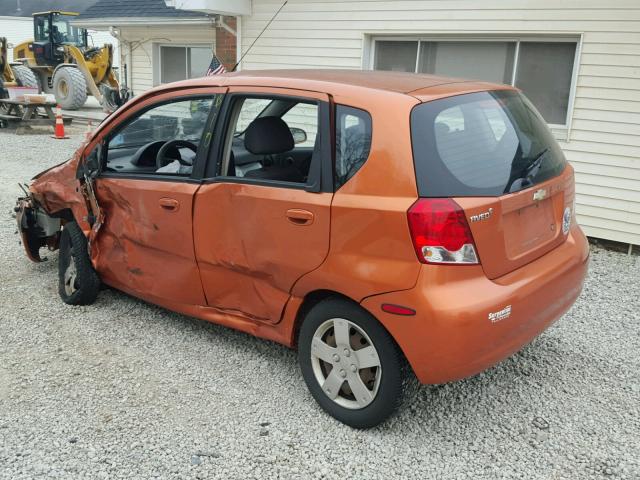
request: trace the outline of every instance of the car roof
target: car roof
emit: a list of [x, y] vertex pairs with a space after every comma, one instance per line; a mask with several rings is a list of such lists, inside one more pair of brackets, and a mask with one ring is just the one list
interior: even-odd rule
[[348, 87], [357, 87], [421, 97], [429, 94], [429, 89], [438, 90], [441, 96], [443, 90], [452, 95], [473, 90], [487, 90], [513, 88], [505, 85], [455, 78], [432, 75], [401, 72], [360, 70], [328, 69], [292, 69], [288, 70], [265, 70], [243, 71], [184, 81], [173, 85], [183, 87], [212, 86], [264, 86], [290, 88], [310, 90], [332, 94], [340, 94]]

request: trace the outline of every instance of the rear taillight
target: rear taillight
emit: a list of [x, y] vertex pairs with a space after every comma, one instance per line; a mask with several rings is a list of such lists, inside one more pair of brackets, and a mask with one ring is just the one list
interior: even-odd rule
[[410, 231], [415, 250], [419, 260], [423, 263], [472, 264], [478, 264], [479, 262], [472, 234], [463, 211], [453, 200], [446, 198], [424, 198], [416, 200], [407, 213]]

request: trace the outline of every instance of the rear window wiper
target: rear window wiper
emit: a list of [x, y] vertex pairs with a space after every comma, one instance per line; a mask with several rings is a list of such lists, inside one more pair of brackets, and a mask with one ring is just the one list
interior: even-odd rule
[[[538, 154], [531, 158], [523, 168], [516, 173], [512, 175], [505, 189], [505, 193], [510, 192], [513, 184], [517, 180], [523, 180], [523, 185], [533, 184], [532, 179], [540, 168], [550, 148], [546, 147], [539, 152]], [[533, 173], [535, 169], [536, 173]]]
[[529, 178], [534, 170], [539, 170], [547, 153], [549, 152], [549, 147], [547, 147], [542, 150], [534, 157], [530, 161], [526, 167], [525, 167], [520, 175], [521, 178], [529, 179]]

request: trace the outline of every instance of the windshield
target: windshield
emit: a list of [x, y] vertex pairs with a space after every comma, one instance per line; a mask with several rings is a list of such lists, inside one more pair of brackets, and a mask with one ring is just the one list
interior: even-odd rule
[[36, 41], [43, 42], [48, 42], [50, 37], [55, 44], [63, 44], [80, 46], [84, 46], [84, 29], [71, 25], [70, 22], [78, 17], [71, 15], [52, 14], [51, 26], [45, 16], [36, 18]]
[[521, 93], [513, 91], [491, 91], [456, 96], [422, 104], [414, 108], [411, 115], [412, 140], [418, 187], [421, 196], [436, 197], [463, 196], [497, 196], [527, 188], [560, 174], [567, 163], [563, 153], [543, 119], [532, 104]]

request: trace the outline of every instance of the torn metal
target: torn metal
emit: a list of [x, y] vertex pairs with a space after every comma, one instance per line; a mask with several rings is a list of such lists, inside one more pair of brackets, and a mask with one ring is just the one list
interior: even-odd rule
[[52, 251], [58, 248], [61, 227], [68, 221], [76, 220], [81, 228], [88, 235], [90, 247], [104, 220], [104, 216], [95, 197], [92, 178], [85, 173], [79, 179], [77, 174], [81, 163], [81, 155], [87, 143], [83, 143], [70, 160], [46, 170], [35, 176], [27, 191], [23, 188], [25, 195], [18, 198], [15, 208], [16, 218], [19, 233], [28, 258], [35, 262], [42, 262], [38, 251], [45, 246]]

